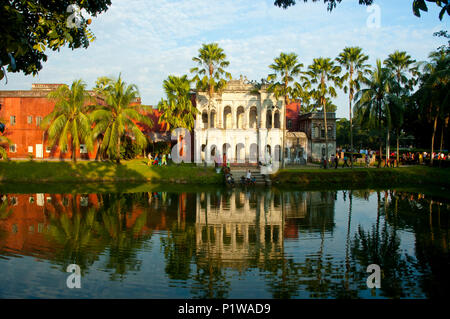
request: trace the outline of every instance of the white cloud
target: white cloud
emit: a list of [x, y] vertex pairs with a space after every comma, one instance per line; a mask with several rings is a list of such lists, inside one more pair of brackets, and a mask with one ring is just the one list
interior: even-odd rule
[[[405, 50], [418, 60], [426, 58], [428, 53], [439, 45], [440, 41], [432, 36], [433, 32], [444, 28], [435, 16], [431, 23], [426, 20], [413, 20], [411, 11], [402, 9], [405, 17], [396, 13], [398, 9], [393, 3], [380, 0], [382, 11], [381, 29], [368, 29], [366, 25], [367, 13], [365, 8], [354, 4], [344, 3], [331, 13], [327, 13], [323, 4], [302, 2], [287, 10], [273, 6], [273, 0], [119, 0], [113, 1], [111, 8], [105, 13], [94, 19], [92, 28], [97, 38], [87, 50], [81, 49], [76, 50], [64, 49], [59, 52], [49, 54], [49, 59], [37, 78], [10, 73], [8, 86], [0, 85], [0, 89], [27, 89], [35, 82], [69, 82], [82, 77], [90, 86], [94, 85], [96, 77], [104, 75], [117, 76], [120, 72], [127, 82], [137, 83], [145, 104], [156, 104], [162, 96], [162, 81], [170, 74], [186, 74], [193, 65], [192, 59], [203, 42], [219, 42], [224, 49], [231, 63], [229, 70], [235, 78], [245, 74], [249, 79], [259, 80], [267, 75], [269, 63], [281, 52], [296, 52], [306, 67], [315, 56], [335, 57], [345, 46], [360, 45], [370, 57], [373, 64], [377, 58], [384, 59], [387, 55], [397, 49]], [[348, 116], [346, 95], [341, 95], [337, 100], [339, 117]]]

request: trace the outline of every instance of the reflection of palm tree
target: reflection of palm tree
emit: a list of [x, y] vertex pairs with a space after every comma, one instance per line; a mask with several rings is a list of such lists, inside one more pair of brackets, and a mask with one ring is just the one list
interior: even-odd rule
[[352, 244], [352, 255], [364, 269], [361, 270], [361, 277], [367, 277], [364, 268], [371, 264], [375, 264], [379, 265], [383, 273], [383, 280], [381, 286], [381, 290], [386, 297], [395, 298], [405, 297], [404, 286], [408, 278], [408, 266], [400, 251], [400, 240], [397, 235], [395, 229], [389, 230], [386, 217], [380, 235], [380, 224], [381, 206], [380, 193], [377, 191], [377, 220], [371, 231], [366, 231], [359, 225], [358, 231]]
[[54, 260], [63, 266], [63, 272], [69, 264], [78, 264], [83, 272], [97, 259], [100, 252], [104, 249], [105, 245], [94, 233], [96, 212], [95, 209], [90, 209], [84, 213], [78, 210], [75, 199], [72, 197], [70, 211], [64, 211], [59, 207], [55, 205], [56, 213], [49, 216], [50, 227], [47, 234], [50, 241], [56, 244], [51, 246], [56, 247]]
[[142, 231], [147, 219], [147, 211], [146, 209], [139, 215], [131, 226], [128, 226], [128, 217], [133, 209], [133, 198], [131, 198], [134, 194], [110, 194], [101, 196], [104, 204], [99, 213], [101, 220], [98, 224], [97, 230], [102, 239], [108, 243], [109, 247], [109, 259], [106, 268], [115, 269], [115, 273], [111, 277], [112, 281], [116, 279], [117, 274], [122, 280], [128, 271], [134, 271], [139, 269], [140, 263], [137, 259], [136, 251], [141, 248], [144, 241], [150, 238], [150, 234], [143, 234]]

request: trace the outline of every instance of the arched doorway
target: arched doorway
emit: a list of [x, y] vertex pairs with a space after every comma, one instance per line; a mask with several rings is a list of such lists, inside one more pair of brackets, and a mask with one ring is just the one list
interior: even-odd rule
[[268, 109], [266, 113], [266, 128], [268, 129], [272, 128], [272, 110]]
[[230, 106], [226, 106], [224, 110], [223, 117], [223, 128], [226, 129], [231, 129], [232, 127], [232, 115], [231, 108]]
[[281, 128], [280, 121], [280, 115], [279, 111], [276, 111], [274, 115], [274, 128], [278, 128], [279, 129]]
[[250, 110], [249, 113], [249, 128], [257, 129], [257, 108], [253, 106]]
[[238, 106], [236, 117], [236, 124], [238, 129], [243, 129], [244, 127], [244, 109], [241, 105], [239, 108]]
[[243, 143], [240, 143], [236, 145], [236, 150], [235, 155], [237, 164], [238, 163], [245, 163], [245, 147]]

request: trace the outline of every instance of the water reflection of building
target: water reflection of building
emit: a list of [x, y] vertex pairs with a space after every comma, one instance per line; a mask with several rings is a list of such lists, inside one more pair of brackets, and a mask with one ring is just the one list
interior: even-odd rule
[[[203, 193], [197, 194], [196, 217], [196, 241], [197, 255], [199, 262], [209, 262], [210, 258], [220, 260], [223, 266], [240, 268], [252, 260], [256, 262], [269, 258], [282, 258], [284, 249], [284, 240], [290, 238], [297, 238], [302, 227], [328, 229], [334, 225], [334, 197], [329, 194], [324, 194], [317, 192], [293, 192], [285, 193], [266, 191], [268, 192], [243, 192], [239, 190], [234, 190], [226, 194]], [[319, 224], [324, 226], [319, 228]]]

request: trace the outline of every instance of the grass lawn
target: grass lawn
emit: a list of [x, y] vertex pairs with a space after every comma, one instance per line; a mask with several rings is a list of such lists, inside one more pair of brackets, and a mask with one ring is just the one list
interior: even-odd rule
[[432, 168], [424, 166], [414, 166], [412, 167], [388, 168], [382, 168], [378, 169], [374, 168], [337, 169], [287, 169], [279, 171], [271, 177], [274, 184], [285, 185], [299, 185], [311, 187], [321, 186], [340, 187], [368, 187], [366, 186], [379, 187], [418, 186], [431, 185], [450, 188], [450, 169], [446, 169]]
[[186, 164], [165, 166], [160, 167], [156, 166], [147, 166], [147, 161], [142, 159], [135, 159], [137, 160], [122, 161], [120, 165], [110, 162], [80, 161], [75, 164], [71, 162], [61, 161], [62, 162], [44, 161], [0, 161], [0, 182], [18, 182], [22, 183], [27, 182], [35, 182], [39, 183], [46, 182], [135, 182], [174, 183], [217, 184], [222, 184], [223, 178], [221, 174], [217, 174], [213, 168], [197, 167], [193, 165]]

